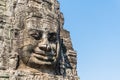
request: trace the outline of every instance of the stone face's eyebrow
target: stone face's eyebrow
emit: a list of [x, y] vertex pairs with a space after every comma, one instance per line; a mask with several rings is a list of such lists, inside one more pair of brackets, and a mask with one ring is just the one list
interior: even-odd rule
[[43, 32], [43, 31], [35, 29], [30, 29], [32, 30], [29, 30], [28, 34], [30, 34], [28, 35], [32, 37], [36, 40], [40, 40], [42, 38]]
[[43, 31], [38, 29], [37, 29], [29, 29], [28, 32], [34, 32], [32, 33], [39, 32], [43, 33]]

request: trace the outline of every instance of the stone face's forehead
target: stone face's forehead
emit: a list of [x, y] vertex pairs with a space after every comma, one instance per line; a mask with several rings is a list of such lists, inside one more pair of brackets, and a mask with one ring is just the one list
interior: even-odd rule
[[48, 31], [52, 31], [50, 32], [54, 31], [57, 31], [59, 27], [59, 23], [58, 23], [56, 19], [56, 21], [52, 21], [47, 19], [41, 19], [33, 18], [29, 18], [31, 19], [27, 19], [25, 25], [25, 29], [36, 29], [41, 30], [45, 31], [43, 30]]

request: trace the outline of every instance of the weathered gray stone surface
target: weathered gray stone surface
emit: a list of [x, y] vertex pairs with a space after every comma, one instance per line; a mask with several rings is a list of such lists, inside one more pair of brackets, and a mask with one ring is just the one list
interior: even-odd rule
[[77, 54], [76, 53], [72, 47], [70, 36], [68, 31], [64, 30], [63, 26], [64, 22], [64, 18], [62, 13], [60, 12], [59, 5], [58, 1], [54, 0], [0, 0], [0, 80], [79, 80], [76, 69], [77, 60], [76, 59]]

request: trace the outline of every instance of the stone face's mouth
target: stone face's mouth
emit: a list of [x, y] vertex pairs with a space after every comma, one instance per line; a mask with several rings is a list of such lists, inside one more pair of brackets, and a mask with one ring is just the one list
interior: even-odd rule
[[39, 60], [51, 62], [55, 61], [54, 60], [53, 58], [47, 57], [49, 58], [44, 58], [36, 56], [35, 57]]
[[33, 52], [31, 57], [35, 57], [37, 59], [41, 61], [52, 62], [54, 62], [55, 56], [56, 56], [55, 53], [42, 51], [35, 51], [34, 54]]
[[51, 51], [51, 52], [40, 51], [36, 51], [32, 54], [36, 54], [46, 56], [56, 56], [56, 53]]
[[29, 64], [34, 63], [38, 65], [51, 65], [55, 63], [56, 59], [56, 57], [54, 56], [48, 56], [44, 55], [46, 56], [34, 53], [32, 53], [30, 58], [28, 64], [31, 63]]
[[32, 53], [33, 54], [41, 55], [46, 56], [46, 53], [43, 51], [34, 51], [36, 52]]
[[56, 51], [51, 49], [48, 53], [48, 51], [44, 51], [37, 48], [39, 47], [37, 47], [35, 48], [33, 53], [36, 54], [46, 56], [56, 56]]

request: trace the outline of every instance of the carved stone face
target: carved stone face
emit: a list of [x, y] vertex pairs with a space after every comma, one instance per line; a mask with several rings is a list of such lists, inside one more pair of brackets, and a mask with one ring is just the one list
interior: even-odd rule
[[33, 20], [31, 19], [29, 20], [27, 20], [25, 25], [25, 29], [23, 31], [24, 35], [23, 36], [23, 45], [21, 46], [19, 54], [21, 59], [23, 62], [25, 64], [29, 66], [33, 66], [35, 65], [39, 66], [48, 65], [54, 65], [56, 63], [58, 56], [59, 45], [57, 44], [59, 43], [58, 36], [58, 24], [53, 23], [45, 21], [45, 23], [41, 21], [40, 20], [38, 24], [38, 21], [33, 19]]

